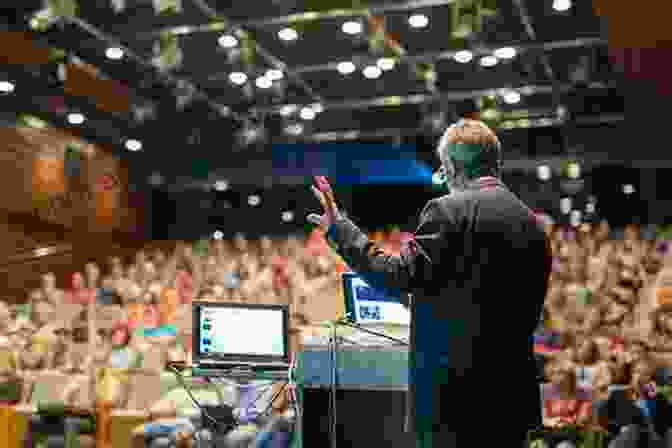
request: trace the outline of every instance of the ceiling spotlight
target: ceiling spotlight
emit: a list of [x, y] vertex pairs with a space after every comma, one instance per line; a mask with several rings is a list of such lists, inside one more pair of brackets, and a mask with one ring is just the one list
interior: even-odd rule
[[82, 124], [85, 120], [85, 118], [83, 114], [79, 113], [72, 113], [68, 114], [67, 119], [70, 124], [77, 125]]
[[473, 59], [473, 53], [470, 51], [466, 50], [462, 50], [455, 53], [454, 58], [455, 61], [461, 63], [468, 63], [472, 61]]
[[344, 33], [351, 35], [353, 35], [361, 33], [363, 28], [361, 23], [356, 21], [346, 21], [348, 22], [344, 22], [341, 28]]
[[354, 72], [356, 68], [355, 64], [351, 62], [342, 62], [338, 63], [337, 68], [338, 72], [344, 75], [350, 74]]
[[283, 105], [280, 109], [280, 114], [285, 117], [289, 116], [296, 112], [298, 106], [289, 104], [287, 105]]
[[214, 187], [215, 190], [221, 192], [226, 191], [229, 187], [229, 183], [225, 180], [219, 180], [215, 182]]
[[14, 91], [15, 87], [13, 83], [6, 81], [0, 81], [0, 92], [3, 93], [11, 93]]
[[142, 143], [140, 141], [132, 139], [130, 139], [126, 141], [125, 145], [128, 150], [133, 152], [138, 151], [143, 148], [142, 147]]
[[293, 41], [297, 39], [298, 39], [298, 35], [297, 31], [292, 28], [287, 27], [289, 28], [285, 28], [281, 29], [278, 33], [278, 36], [281, 40], [286, 41]]
[[427, 26], [429, 21], [428, 17], [422, 14], [414, 14], [409, 17], [408, 22], [411, 27], [416, 28], [423, 28]]
[[494, 56], [500, 59], [511, 59], [515, 57], [517, 53], [516, 49], [512, 47], [504, 47], [498, 49], [494, 51]]
[[574, 227], [578, 227], [581, 223], [582, 216], [582, 212], [579, 210], [572, 210], [571, 213], [570, 220], [570, 224]]
[[560, 208], [562, 213], [564, 214], [568, 214], [571, 210], [572, 205], [572, 201], [570, 197], [566, 197], [561, 199], [560, 204]]
[[299, 123], [294, 123], [296, 124], [292, 124], [285, 127], [284, 132], [289, 135], [293, 136], [297, 136], [302, 134], [304, 130], [304, 126], [303, 125]]
[[551, 177], [551, 168], [547, 165], [540, 165], [537, 170], [538, 178], [542, 181], [548, 181]]
[[510, 90], [511, 91], [506, 91], [502, 96], [503, 99], [506, 104], [516, 104], [520, 102], [521, 101], [521, 97], [520, 93], [516, 91]]
[[596, 211], [596, 204], [591, 202], [590, 202], [586, 204], [586, 213], [590, 214], [594, 214]]
[[492, 67], [498, 64], [498, 58], [492, 55], [488, 55], [490, 56], [485, 56], [480, 59], [480, 65], [484, 67]]
[[234, 84], [238, 85], [242, 85], [246, 83], [248, 78], [246, 74], [241, 72], [233, 72], [229, 74], [229, 80]]
[[279, 80], [283, 78], [283, 73], [281, 70], [277, 69], [268, 69], [265, 76], [272, 81], [276, 81]]
[[285, 222], [289, 222], [293, 221], [294, 217], [294, 216], [293, 212], [289, 211], [284, 211], [282, 214], [282, 221]]
[[114, 60], [118, 60], [122, 59], [124, 55], [124, 51], [121, 48], [117, 47], [111, 47], [106, 50], [106, 57], [109, 59]]
[[311, 105], [312, 110], [317, 114], [321, 113], [325, 110], [324, 109], [323, 105], [319, 103], [314, 103], [316, 104]]
[[238, 45], [238, 41], [236, 37], [231, 35], [226, 34], [221, 36], [218, 40], [219, 45], [224, 48], [233, 48], [237, 46]]
[[391, 58], [381, 58], [377, 60], [377, 65], [381, 70], [386, 71], [392, 70], [395, 66], [395, 60]]
[[213, 233], [213, 238], [216, 240], [222, 240], [223, 238], [223, 232], [222, 232], [218, 230]]
[[248, 198], [248, 204], [251, 206], [255, 207], [259, 205], [261, 201], [260, 197], [257, 195], [250, 195]]
[[368, 66], [363, 69], [363, 74], [365, 78], [370, 79], [375, 79], [380, 77], [382, 73], [382, 70], [377, 66]]
[[301, 119], [306, 120], [311, 120], [315, 118], [316, 114], [316, 113], [312, 107], [305, 107], [301, 109], [300, 114]]
[[567, 176], [571, 179], [578, 179], [581, 175], [581, 169], [579, 164], [575, 162], [573, 162], [568, 165], [567, 170]]
[[272, 80], [265, 76], [260, 76], [262, 77], [257, 78], [255, 82], [256, 86], [261, 89], [267, 89], [271, 87], [273, 83]]
[[623, 185], [623, 193], [627, 195], [630, 195], [634, 193], [635, 191], [635, 189], [633, 185], [631, 184], [625, 184], [627, 185]]
[[553, 9], [557, 11], [562, 12], [566, 11], [570, 9], [572, 5], [571, 0], [554, 0], [553, 3]]

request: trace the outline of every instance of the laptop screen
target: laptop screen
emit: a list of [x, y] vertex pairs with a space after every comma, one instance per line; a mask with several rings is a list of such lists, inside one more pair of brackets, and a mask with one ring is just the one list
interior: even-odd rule
[[235, 303], [193, 302], [195, 328], [193, 332], [194, 341], [193, 345], [198, 361], [204, 360], [252, 362], [288, 362], [288, 307], [281, 305], [259, 305]]
[[365, 281], [364, 278], [353, 272], [348, 272], [343, 274], [343, 285], [345, 300], [345, 308], [351, 319], [355, 322], [362, 324], [387, 324], [410, 325], [410, 313], [407, 307], [403, 305], [400, 297], [393, 296], [388, 292], [375, 288]]

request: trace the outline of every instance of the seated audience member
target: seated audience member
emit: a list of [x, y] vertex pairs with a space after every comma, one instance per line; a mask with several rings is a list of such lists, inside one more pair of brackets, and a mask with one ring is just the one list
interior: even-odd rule
[[77, 272], [72, 275], [72, 289], [66, 293], [66, 302], [83, 305], [87, 305], [95, 300], [95, 292], [87, 288], [84, 276], [79, 272]]
[[591, 338], [586, 338], [579, 342], [574, 352], [573, 360], [575, 364], [575, 368], [577, 379], [577, 385], [587, 389], [591, 389], [594, 382], [594, 377], [598, 367], [597, 365], [600, 359], [600, 353], [596, 342]]
[[664, 305], [655, 309], [651, 314], [652, 327], [651, 334], [648, 339], [656, 351], [667, 352], [672, 352], [672, 305]]
[[592, 416], [591, 392], [585, 388], [577, 386], [576, 372], [573, 365], [565, 361], [559, 361], [550, 365], [548, 371], [550, 383], [544, 385], [542, 390], [543, 410], [543, 426], [554, 428], [570, 424], [583, 425], [590, 423]]

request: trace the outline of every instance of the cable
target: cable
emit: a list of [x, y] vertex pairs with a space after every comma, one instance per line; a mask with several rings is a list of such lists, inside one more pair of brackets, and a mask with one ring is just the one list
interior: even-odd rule
[[204, 408], [196, 399], [193, 395], [190, 389], [188, 388], [183, 376], [179, 370], [172, 366], [169, 366], [169, 369], [173, 371], [177, 378], [179, 383], [188, 395], [195, 406], [201, 411], [202, 415], [212, 422], [215, 428], [218, 427], [219, 423], [216, 419], [209, 414]]

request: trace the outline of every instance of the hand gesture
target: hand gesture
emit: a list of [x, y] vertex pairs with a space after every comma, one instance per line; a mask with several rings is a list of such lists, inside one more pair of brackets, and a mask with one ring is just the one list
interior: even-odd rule
[[307, 220], [316, 225], [326, 232], [330, 226], [338, 220], [341, 216], [340, 212], [337, 207], [333, 191], [325, 176], [314, 176], [314, 185], [310, 186], [313, 192], [322, 205], [323, 211], [323, 215], [312, 214], [308, 215]]

